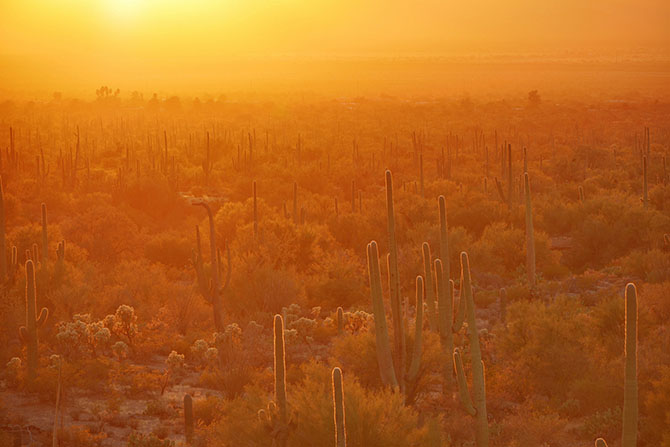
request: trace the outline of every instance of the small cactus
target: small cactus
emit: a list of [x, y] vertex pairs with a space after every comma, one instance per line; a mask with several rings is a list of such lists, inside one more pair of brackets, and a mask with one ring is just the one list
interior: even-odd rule
[[346, 423], [344, 397], [342, 372], [339, 367], [335, 367], [332, 372], [333, 399], [334, 411], [335, 437], [335, 447], [346, 447]]
[[338, 307], [337, 310], [337, 331], [338, 335], [342, 335], [344, 332], [344, 312], [342, 308], [343, 307]]
[[625, 296], [625, 343], [624, 347], [625, 363], [625, 373], [622, 438], [622, 447], [635, 447], [637, 443], [638, 405], [637, 364], [637, 337], [638, 333], [637, 326], [638, 321], [637, 306], [637, 293], [635, 285], [632, 282], [626, 285]]
[[35, 268], [32, 260], [28, 260], [25, 265], [26, 273], [26, 293], [25, 297], [26, 305], [26, 326], [20, 327], [19, 333], [22, 340], [26, 343], [27, 349], [27, 363], [28, 373], [27, 378], [30, 383], [37, 377], [38, 355], [38, 333], [37, 329], [43, 325], [46, 321], [49, 313], [47, 308], [42, 308], [38, 317], [36, 317], [36, 303]]
[[603, 438], [597, 438], [595, 442], [595, 447], [608, 447], [608, 445], [606, 442]]
[[191, 395], [187, 394], [184, 397], [184, 414], [185, 430], [185, 434], [186, 442], [190, 443], [192, 440], [194, 432], [194, 425], [193, 412], [192, 399]]
[[536, 260], [534, 236], [530, 186], [528, 173], [526, 172], [524, 176], [525, 206], [526, 238], [527, 264], [527, 269], [528, 283], [531, 288], [535, 287], [536, 281]]

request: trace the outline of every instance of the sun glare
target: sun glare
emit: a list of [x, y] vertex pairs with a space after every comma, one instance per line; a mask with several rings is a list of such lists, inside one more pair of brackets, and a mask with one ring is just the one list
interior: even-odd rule
[[136, 19], [142, 8], [142, 0], [106, 0], [106, 7], [110, 17], [118, 21], [127, 22]]

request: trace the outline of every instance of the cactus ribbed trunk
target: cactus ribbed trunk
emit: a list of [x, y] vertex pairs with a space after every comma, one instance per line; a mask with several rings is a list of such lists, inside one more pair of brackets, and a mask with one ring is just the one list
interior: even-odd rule
[[637, 292], [634, 284], [630, 283], [626, 285], [625, 298], [625, 374], [623, 414], [622, 447], [635, 447], [637, 443], [638, 409], [637, 361], [637, 337], [638, 333], [637, 326], [638, 321], [637, 306]]
[[3, 186], [2, 177], [0, 177], [0, 276], [0, 282], [6, 281], [8, 277], [7, 255], [6, 248], [6, 226], [5, 221], [4, 198], [4, 191]]
[[[194, 205], [202, 206], [207, 210], [210, 233], [209, 240], [210, 244], [211, 282], [209, 286], [208, 300], [212, 306], [213, 310], [213, 315], [215, 327], [217, 332], [225, 332], [225, 326], [223, 314], [222, 289], [220, 271], [221, 267], [217, 249], [216, 238], [216, 231], [213, 213], [210, 206], [205, 202], [199, 202]], [[230, 264], [228, 274], [230, 274]]]
[[188, 393], [184, 397], [184, 414], [185, 432], [185, 436], [187, 444], [190, 444], [192, 441], [194, 430], [193, 410], [192, 403], [192, 398]]
[[20, 336], [26, 344], [27, 358], [27, 376], [28, 382], [33, 382], [37, 375], [38, 359], [38, 333], [37, 329], [44, 324], [48, 316], [48, 311], [45, 307], [41, 309], [39, 316], [36, 315], [37, 306], [36, 301], [37, 300], [34, 264], [32, 260], [28, 260], [25, 265], [26, 273], [26, 292], [25, 296], [26, 308], [26, 326], [20, 328]]
[[450, 279], [445, 285], [443, 270], [443, 263], [439, 258], [434, 261], [437, 280], [438, 313], [440, 344], [442, 355], [444, 361], [443, 368], [443, 380], [445, 391], [450, 389], [453, 382], [453, 354], [454, 346], [452, 329], [453, 319], [453, 293], [454, 283]]
[[476, 325], [475, 311], [468, 256], [466, 252], [461, 252], [461, 300], [465, 300], [465, 304], [468, 327], [468, 335], [470, 347], [473, 390], [474, 400], [470, 400], [458, 351], [454, 352], [454, 361], [457, 367], [457, 374], [461, 399], [468, 413], [474, 416], [476, 423], [475, 438], [477, 447], [489, 447], [489, 436], [486, 403], [485, 378], [478, 333]]
[[416, 314], [415, 323], [415, 333], [411, 364], [408, 373], [408, 381], [413, 382], [416, 380], [421, 366], [422, 344], [423, 314], [423, 307], [424, 281], [421, 276], [417, 276], [416, 281], [416, 299], [415, 310]]
[[385, 173], [387, 212], [387, 216], [389, 247], [388, 266], [390, 298], [395, 353], [396, 353], [394, 364], [399, 377], [398, 378], [401, 392], [404, 392], [404, 383], [402, 371], [405, 371], [405, 346], [406, 346], [400, 291], [398, 267], [398, 252], [397, 248], [393, 194], [393, 182], [391, 173], [388, 169]]
[[648, 180], [647, 167], [648, 163], [647, 156], [643, 156], [643, 203], [644, 207], [648, 207]]
[[342, 335], [344, 332], [344, 312], [342, 308], [343, 307], [338, 307], [337, 310], [337, 327], [338, 335]]
[[450, 261], [448, 235], [448, 225], [446, 209], [446, 201], [445, 197], [441, 195], [438, 199], [439, 209], [439, 213], [440, 239], [439, 243], [440, 251], [440, 258], [442, 262], [443, 274], [444, 282], [447, 283], [450, 278]]
[[284, 433], [278, 439], [280, 447], [284, 447], [287, 441], [288, 415], [286, 388], [286, 374], [285, 351], [284, 335], [283, 320], [281, 315], [275, 315], [274, 320], [274, 369], [275, 391], [275, 400], [279, 413], [279, 420], [281, 428]]
[[527, 171], [524, 175], [525, 207], [526, 239], [526, 258], [528, 283], [531, 288], [536, 286], [536, 260], [533, 223], [530, 184]]
[[42, 203], [41, 206], [42, 234], [42, 244], [41, 251], [42, 249], [41, 258], [42, 268], [46, 267], [48, 256], [48, 235], [47, 226], [48, 222], [47, 221], [47, 207], [45, 203]]
[[367, 247], [368, 268], [371, 294], [375, 324], [376, 350], [381, 379], [384, 384], [393, 387], [398, 387], [398, 383], [395, 372], [388, 333], [382, 293], [381, 276], [379, 265], [378, 249], [376, 241], [372, 241]]
[[339, 367], [335, 367], [332, 372], [333, 399], [334, 411], [335, 437], [335, 447], [346, 447], [346, 425], [345, 410], [343, 388], [343, 383], [342, 372]]
[[431, 331], [436, 332], [438, 331], [438, 319], [436, 307], [435, 287], [434, 286], [435, 282], [433, 277], [430, 247], [428, 243], [424, 242], [422, 248], [424, 272], [425, 284], [426, 300], [429, 324]]
[[258, 223], [257, 202], [257, 186], [256, 181], [253, 181], [253, 208], [254, 230], [254, 239], [258, 239]]

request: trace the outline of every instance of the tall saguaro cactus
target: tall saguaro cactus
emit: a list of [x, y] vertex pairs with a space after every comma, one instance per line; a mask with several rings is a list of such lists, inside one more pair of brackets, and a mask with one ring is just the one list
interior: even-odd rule
[[42, 233], [42, 244], [41, 251], [42, 249], [41, 258], [42, 268], [46, 267], [46, 265], [48, 258], [48, 241], [47, 218], [47, 207], [45, 203], [41, 203], [41, 211]]
[[335, 447], [346, 447], [346, 421], [344, 400], [343, 383], [342, 371], [339, 367], [335, 367], [332, 372], [333, 399], [334, 411], [335, 437]]
[[205, 270], [200, 241], [200, 232], [196, 226], [197, 251], [194, 256], [193, 262], [196, 272], [201, 295], [212, 305], [213, 311], [214, 322], [217, 332], [224, 332], [225, 328], [223, 313], [223, 295], [230, 283], [231, 271], [231, 260], [229, 246], [226, 247], [227, 262], [228, 266], [223, 284], [221, 280], [222, 272], [222, 268], [220, 254], [217, 249], [216, 238], [216, 230], [212, 210], [208, 203], [204, 202], [198, 202], [193, 205], [205, 207], [208, 215], [210, 234], [209, 240], [210, 244], [210, 261], [209, 276]]
[[477, 447], [489, 447], [489, 440], [488, 421], [487, 417], [484, 367], [481, 357], [481, 350], [479, 342], [479, 334], [477, 330], [470, 272], [469, 259], [466, 252], [461, 252], [461, 300], [465, 300], [468, 328], [468, 335], [470, 347], [474, 402], [470, 396], [465, 378], [460, 352], [456, 349], [453, 353], [461, 401], [467, 413], [476, 418], [476, 425], [475, 438]]
[[424, 271], [426, 300], [429, 324], [431, 331], [438, 332], [438, 317], [436, 308], [435, 285], [434, 277], [432, 271], [431, 253], [429, 244], [424, 241], [422, 248]]
[[0, 177], [0, 276], [0, 282], [5, 282], [8, 278], [7, 254], [6, 250], [6, 227], [5, 220], [4, 197], [4, 193], [2, 177]]
[[529, 285], [531, 288], [535, 286], [536, 282], [536, 261], [534, 235], [530, 185], [528, 172], [524, 172], [524, 179], [525, 203], [526, 242], [526, 254], [527, 274]]
[[439, 238], [440, 258], [442, 262], [443, 274], [445, 283], [449, 281], [450, 277], [450, 260], [448, 234], [448, 226], [446, 208], [446, 198], [441, 194], [438, 199], [439, 211], [439, 225], [440, 229], [439, 234]]
[[625, 348], [624, 352], [625, 358], [625, 374], [623, 416], [622, 447], [635, 447], [637, 443], [638, 405], [637, 364], [637, 338], [638, 332], [637, 325], [638, 321], [637, 306], [637, 293], [635, 285], [632, 282], [626, 285], [625, 296]]
[[[393, 331], [394, 337], [394, 347], [396, 354], [394, 365], [397, 371], [404, 371], [406, 363], [405, 355], [406, 349], [406, 343], [403, 325], [402, 307], [400, 295], [400, 291], [398, 265], [398, 252], [396, 238], [396, 230], [393, 195], [393, 182], [392, 175], [390, 170], [386, 170], [385, 175], [387, 210], [387, 220], [389, 244], [388, 266], [390, 298]], [[404, 391], [404, 382], [402, 376], [399, 383], [401, 391]]]
[[275, 401], [278, 411], [278, 423], [276, 433], [278, 442], [280, 447], [285, 447], [288, 435], [288, 412], [286, 386], [286, 368], [285, 355], [284, 328], [282, 316], [277, 314], [274, 318], [274, 370], [275, 392]]
[[397, 388], [399, 384], [396, 375], [391, 350], [387, 327], [386, 316], [384, 308], [378, 250], [377, 243], [374, 240], [367, 245], [367, 256], [370, 286], [375, 324], [376, 350], [382, 383]]
[[19, 328], [19, 333], [22, 340], [26, 343], [27, 351], [27, 355], [28, 381], [31, 382], [36, 378], [38, 362], [38, 328], [44, 324], [48, 317], [48, 308], [42, 308], [38, 317], [36, 315], [37, 306], [36, 301], [37, 296], [36, 294], [35, 271], [33, 260], [28, 260], [25, 265], [26, 273], [26, 293], [25, 297], [26, 305], [26, 325]]
[[445, 361], [443, 369], [443, 378], [445, 389], [451, 388], [454, 368], [453, 365], [453, 357], [454, 345], [452, 329], [453, 321], [453, 298], [454, 282], [450, 279], [445, 285], [445, 276], [443, 272], [443, 261], [437, 258], [434, 262], [437, 281], [438, 315], [440, 343], [442, 355]]
[[644, 207], [647, 207], [649, 202], [648, 195], [648, 177], [647, 170], [648, 161], [647, 156], [643, 156], [643, 197], [642, 199]]

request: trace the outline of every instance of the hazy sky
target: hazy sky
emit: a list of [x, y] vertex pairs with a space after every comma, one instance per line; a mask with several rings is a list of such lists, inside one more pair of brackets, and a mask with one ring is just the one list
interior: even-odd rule
[[570, 52], [591, 54], [619, 52], [629, 54], [643, 48], [666, 56], [670, 47], [670, 0], [442, 0], [22, 0], [0, 0], [0, 80], [5, 88], [89, 82], [100, 84], [99, 79], [125, 86], [133, 82], [177, 81], [182, 73], [189, 81], [214, 79], [228, 68], [240, 69], [230, 62], [249, 59], [260, 61], [281, 59], [286, 57], [325, 58], [357, 56], [442, 55], [510, 52], [552, 54]]

